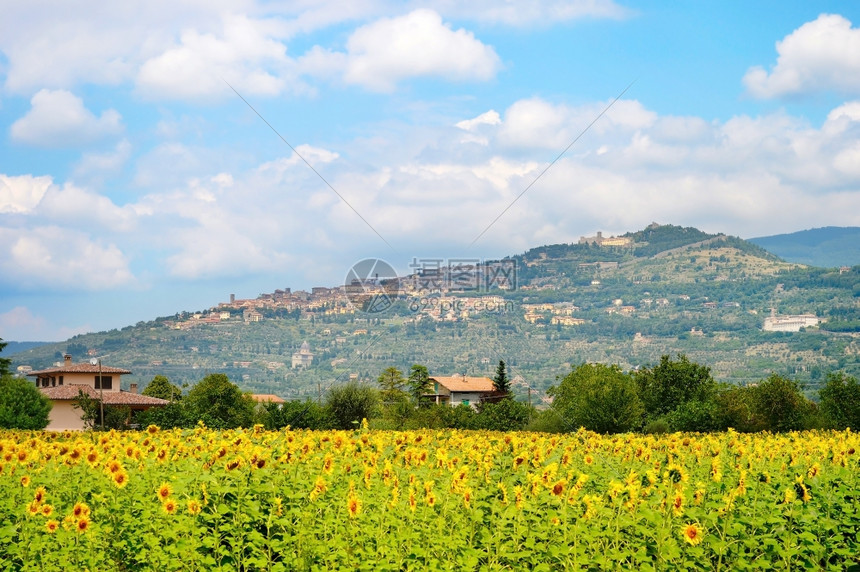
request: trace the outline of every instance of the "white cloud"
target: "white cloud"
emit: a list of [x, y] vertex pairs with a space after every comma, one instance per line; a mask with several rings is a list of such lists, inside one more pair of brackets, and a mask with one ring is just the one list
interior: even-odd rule
[[11, 176], [0, 174], [0, 214], [27, 214], [32, 221], [63, 226], [96, 228], [124, 232], [134, 231], [136, 223], [136, 214], [133, 206], [119, 207], [108, 197], [68, 182], [61, 187], [53, 183], [52, 177], [27, 175]]
[[126, 163], [130, 157], [132, 148], [130, 143], [127, 139], [123, 139], [117, 144], [113, 150], [104, 153], [92, 152], [84, 153], [81, 159], [74, 169], [74, 177], [83, 179], [100, 181], [103, 177], [119, 172]]
[[211, 181], [220, 187], [231, 187], [234, 183], [234, 179], [230, 173], [220, 173], [211, 178]]
[[468, 131], [473, 131], [480, 126], [485, 125], [497, 125], [501, 124], [501, 119], [498, 113], [494, 110], [490, 110], [474, 118], [460, 121], [455, 124], [456, 127]]
[[[91, 0], [60, 6], [48, 0], [5, 3], [0, 21], [0, 50], [8, 63], [4, 67], [4, 87], [10, 93], [30, 95], [39, 89], [71, 89], [84, 84], [117, 86], [132, 82], [141, 94], [154, 99], [200, 99], [228, 93], [220, 77], [224, 77], [243, 93], [266, 95], [313, 92], [298, 76], [293, 59], [285, 55], [288, 40], [344, 24], [367, 22], [404, 9], [404, 4], [381, 0], [347, 2], [331, 0], [267, 3], [256, 0], [133, 0], [108, 4]], [[347, 81], [377, 90], [390, 90], [395, 82], [416, 75], [459, 80], [492, 78], [500, 65], [494, 51], [463, 30], [453, 31], [440, 23], [442, 18], [512, 26], [546, 26], [581, 18], [625, 18], [630, 12], [611, 0], [528, 0], [457, 2], [449, 0], [407, 2], [406, 7], [415, 11], [407, 16], [377, 21], [362, 28], [347, 53], [336, 53], [324, 48], [311, 49], [303, 59], [306, 74], [325, 77], [325, 66], [348, 74]], [[409, 33], [393, 36], [405, 48], [401, 57], [388, 51], [385, 37], [366, 37], [373, 32], [388, 34], [397, 22], [409, 25]], [[465, 59], [461, 62], [451, 61], [452, 53]], [[416, 64], [418, 69], [410, 72], [408, 64]], [[431, 43], [415, 45], [421, 38]]]
[[235, 276], [258, 271], [276, 271], [285, 267], [288, 257], [284, 254], [265, 247], [266, 243], [257, 236], [247, 236], [234, 226], [214, 222], [202, 221], [199, 226], [180, 229], [176, 231], [175, 239], [181, 246], [180, 251], [165, 260], [169, 274], [175, 277], [192, 280], [222, 276]]
[[134, 283], [134, 278], [128, 267], [128, 260], [117, 246], [92, 239], [83, 232], [58, 226], [40, 226], [23, 233], [18, 229], [0, 228], [0, 264], [0, 275], [5, 283], [32, 289], [49, 290], [105, 290]]
[[67, 182], [62, 188], [52, 184], [45, 193], [35, 213], [40, 219], [63, 225], [96, 229], [100, 232], [107, 230], [119, 232], [131, 232], [135, 230], [137, 220], [133, 207], [119, 207], [108, 197], [74, 185]]
[[22, 306], [17, 306], [0, 315], [0, 331], [4, 332], [4, 340], [27, 341], [40, 341], [44, 342], [65, 340], [75, 335], [89, 332], [94, 330], [88, 325], [73, 327], [52, 325], [44, 316], [33, 314], [29, 308]]
[[30, 213], [41, 200], [47, 190], [52, 184], [52, 178], [48, 176], [35, 176], [29, 175], [9, 176], [0, 173], [0, 213]]
[[223, 29], [218, 33], [204, 33], [192, 28], [183, 31], [178, 46], [174, 46], [149, 59], [141, 66], [136, 80], [138, 90], [149, 97], [190, 99], [228, 93], [229, 89], [225, 81], [244, 94], [273, 96], [281, 93], [289, 86], [292, 91], [302, 90], [295, 78], [288, 84], [292, 62], [286, 55], [286, 46], [272, 35], [277, 30], [268, 22], [231, 14], [223, 17]]
[[44, 147], [54, 147], [77, 146], [95, 141], [121, 133], [123, 129], [120, 114], [112, 109], [105, 110], [99, 118], [85, 108], [81, 99], [68, 91], [42, 89], [32, 97], [30, 110], [24, 116], [13, 123], [10, 129], [11, 138], [18, 142]]
[[417, 9], [404, 16], [380, 19], [357, 29], [348, 40], [346, 53], [331, 52], [317, 47], [300, 60], [305, 73], [327, 75], [340, 71], [346, 83], [360, 85], [372, 91], [387, 92], [393, 91], [397, 83], [405, 79], [421, 77], [436, 77], [453, 81], [485, 81], [493, 78], [502, 65], [493, 48], [484, 44], [466, 29], [452, 30], [435, 11], [424, 9]]
[[[534, 147], [563, 150], [594, 121], [610, 102], [571, 107], [563, 104], [553, 104], [539, 97], [517, 101], [506, 110], [499, 134], [501, 141], [508, 146], [517, 147]], [[589, 137], [613, 133], [625, 136], [632, 132], [650, 127], [657, 121], [657, 114], [644, 108], [637, 100], [619, 100], [601, 117], [592, 125], [587, 133]]]
[[193, 148], [183, 144], [174, 142], [168, 142], [157, 146], [139, 158], [135, 163], [136, 171], [134, 178], [134, 185], [145, 188], [159, 186], [163, 188], [170, 188], [183, 183], [200, 172], [205, 170], [207, 162], [216, 160], [216, 155], [211, 152]]
[[814, 93], [831, 90], [841, 93], [860, 94], [860, 29], [852, 27], [851, 22], [842, 16], [834, 14], [822, 14], [815, 20], [804, 24], [776, 44], [778, 56], [776, 64], [769, 73], [760, 66], [750, 68], [742, 80], [752, 95], [759, 98], [771, 98], [789, 95]]
[[[204, 32], [217, 29], [221, 23], [221, 13], [242, 7], [228, 0], [134, 0], [110, 3], [86, 0], [67, 5], [59, 5], [49, 0], [33, 0], [26, 2], [4, 3], [3, 18], [0, 22], [0, 49], [8, 59], [5, 88], [15, 93], [27, 94], [44, 87], [69, 89], [84, 83], [103, 85], [119, 85], [134, 78], [143, 62], [169, 48], [183, 29], [193, 28]], [[253, 3], [243, 3], [248, 12], [257, 11]]]

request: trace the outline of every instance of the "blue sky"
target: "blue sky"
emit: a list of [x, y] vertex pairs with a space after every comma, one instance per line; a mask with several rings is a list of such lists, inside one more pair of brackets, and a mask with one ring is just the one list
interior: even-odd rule
[[[357, 259], [380, 256], [405, 273], [412, 259], [497, 258], [543, 244], [575, 241], [583, 234], [627, 232], [656, 221], [751, 237], [830, 225], [860, 226], [860, 6], [852, 2], [663, 2], [588, 0], [385, 2], [155, 0], [108, 4], [84, 0], [71, 5], [53, 2], [3, 2], [0, 35], [0, 337], [7, 340], [63, 340], [77, 333], [122, 327], [149, 318], [213, 306], [230, 296], [250, 297], [279, 288], [339, 284]], [[539, 181], [473, 244], [475, 239], [631, 81], [632, 85]], [[297, 157], [228, 86], [228, 82], [298, 151]], [[301, 159], [308, 161], [344, 199], [329, 188]]]

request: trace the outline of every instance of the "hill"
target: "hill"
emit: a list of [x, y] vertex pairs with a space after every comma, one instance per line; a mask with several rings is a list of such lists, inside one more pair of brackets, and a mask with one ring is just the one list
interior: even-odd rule
[[7, 345], [3, 350], [4, 357], [8, 357], [14, 354], [26, 351], [46, 344], [49, 342], [24, 342], [11, 341], [5, 342]]
[[775, 254], [784, 260], [794, 262], [816, 266], [833, 268], [844, 266], [851, 266], [860, 264], [860, 227], [824, 227], [790, 233], [749, 239], [750, 242], [762, 247]]
[[[144, 386], [155, 375], [166, 375], [176, 383], [193, 383], [209, 372], [224, 372], [246, 389], [290, 398], [317, 397], [328, 386], [351, 378], [373, 382], [382, 370], [392, 365], [406, 372], [413, 363], [425, 364], [433, 374], [491, 375], [500, 358], [508, 362], [512, 375], [522, 377], [515, 389], [525, 395], [527, 386], [540, 393], [579, 362], [619, 363], [625, 370], [658, 361], [661, 354], [685, 353], [693, 360], [711, 367], [717, 379], [736, 383], [754, 382], [773, 372], [788, 375], [814, 387], [833, 369], [860, 376], [860, 266], [841, 271], [786, 262], [747, 240], [674, 226], [656, 225], [618, 237], [585, 237], [579, 243], [543, 246], [472, 270], [483, 277], [507, 272], [505, 282], [479, 282], [480, 288], [456, 287], [420, 290], [412, 277], [401, 277], [399, 293], [384, 312], [365, 314], [348, 305], [343, 287], [302, 292], [279, 290], [252, 300], [234, 300], [194, 313], [184, 312], [117, 330], [77, 336], [66, 342], [38, 347], [13, 356], [13, 364], [45, 368], [67, 351], [77, 360], [98, 354], [135, 372], [128, 380]], [[293, 355], [306, 340], [313, 355], [310, 365], [293, 367]], [[806, 327], [794, 332], [764, 330], [767, 319], [773, 329]]]

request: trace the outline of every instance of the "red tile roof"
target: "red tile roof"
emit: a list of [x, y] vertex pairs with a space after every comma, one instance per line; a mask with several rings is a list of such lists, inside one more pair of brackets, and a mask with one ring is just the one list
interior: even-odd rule
[[[129, 392], [125, 391], [103, 391], [104, 405], [111, 405], [148, 406], [162, 406], [171, 403], [167, 400]], [[55, 400], [72, 400], [77, 399], [80, 390], [82, 390], [91, 397], [97, 399], [100, 397], [101, 392], [89, 386], [72, 384], [74, 385], [69, 385], [45, 388], [40, 388], [40, 391], [50, 399]]]
[[[46, 369], [27, 373], [28, 376], [36, 376], [48, 374], [81, 373], [86, 373], [99, 374], [99, 366], [84, 362], [85, 363], [68, 364]], [[101, 365], [101, 374], [130, 374], [131, 371], [119, 368]]]
[[454, 376], [452, 377], [430, 377], [430, 380], [438, 383], [449, 391], [454, 392], [490, 392], [494, 391], [493, 381], [489, 378], [485, 377]]
[[284, 403], [285, 400], [276, 395], [272, 394], [252, 394], [251, 397], [257, 402], [263, 402]]

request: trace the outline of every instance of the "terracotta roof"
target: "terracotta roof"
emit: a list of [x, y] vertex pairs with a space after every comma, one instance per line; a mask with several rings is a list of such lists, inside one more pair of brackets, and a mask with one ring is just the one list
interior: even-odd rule
[[[103, 392], [104, 404], [108, 405], [151, 406], [158, 406], [167, 405], [170, 401], [162, 399], [125, 391], [112, 391], [108, 390]], [[50, 399], [55, 400], [73, 400], [77, 398], [80, 390], [82, 390], [91, 397], [99, 399], [101, 392], [89, 386], [72, 384], [74, 385], [69, 385], [45, 388], [40, 388], [40, 391]]]
[[[99, 374], [99, 366], [86, 362], [82, 363], [70, 363], [55, 367], [42, 370], [29, 372], [27, 376], [37, 376], [45, 374], [80, 373], [86, 373]], [[101, 374], [130, 374], [131, 371], [120, 368], [101, 365]]]
[[489, 378], [485, 377], [454, 376], [452, 377], [430, 377], [430, 380], [438, 383], [447, 389], [452, 392], [490, 392], [494, 391], [493, 381]]
[[263, 402], [284, 403], [285, 400], [276, 395], [272, 394], [252, 394], [251, 396], [255, 401], [259, 402]]

